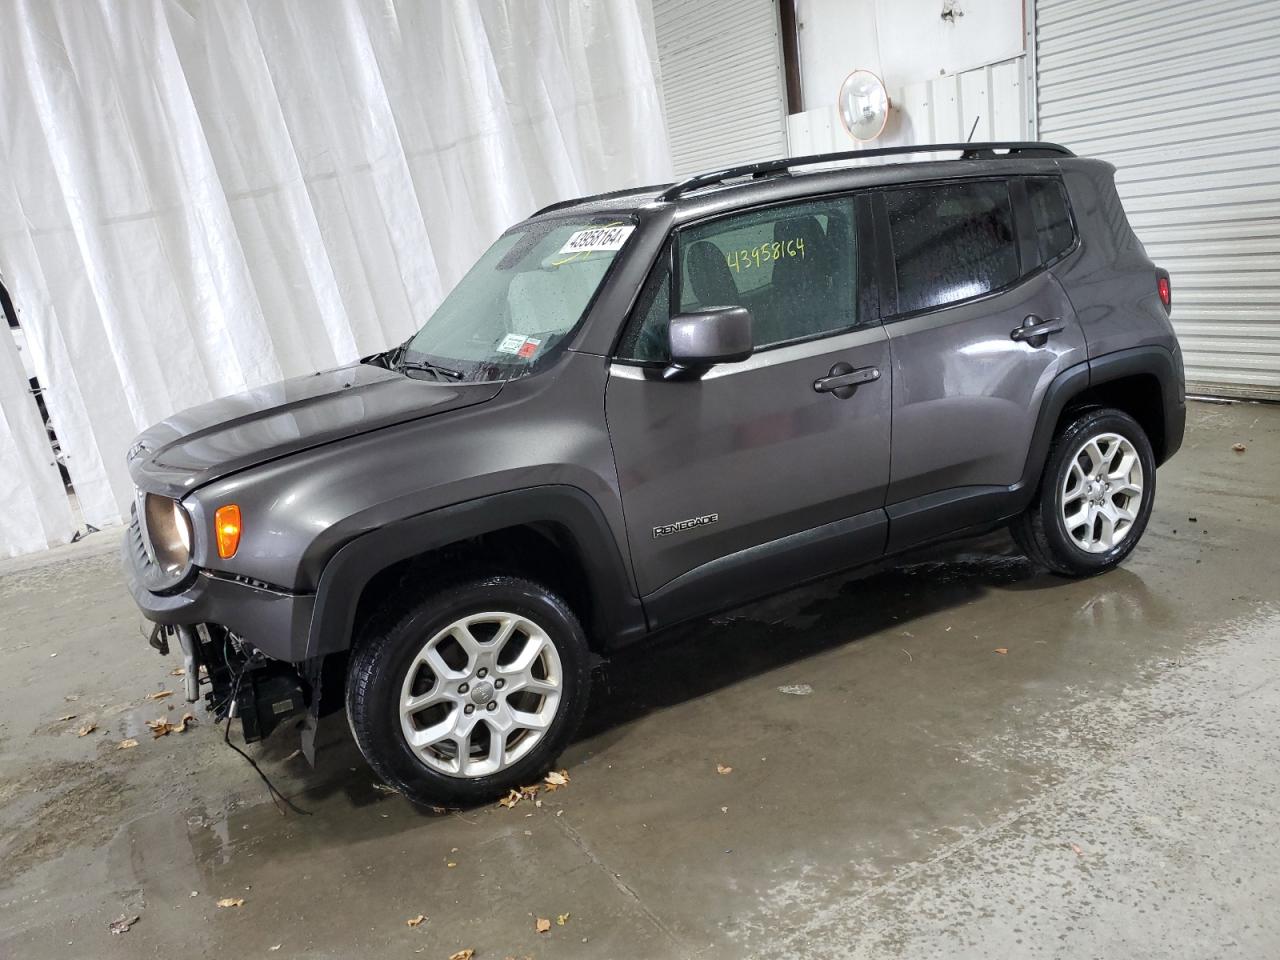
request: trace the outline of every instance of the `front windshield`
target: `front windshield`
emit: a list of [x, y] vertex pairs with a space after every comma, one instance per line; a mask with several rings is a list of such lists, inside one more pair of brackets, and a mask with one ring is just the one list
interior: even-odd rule
[[541, 357], [547, 355], [578, 323], [612, 261], [635, 227], [631, 222], [612, 217], [558, 219], [535, 222], [513, 229], [498, 239], [461, 280], [416, 335], [407, 344], [400, 363], [407, 372], [423, 362], [441, 367], [454, 379], [485, 380], [518, 377]]

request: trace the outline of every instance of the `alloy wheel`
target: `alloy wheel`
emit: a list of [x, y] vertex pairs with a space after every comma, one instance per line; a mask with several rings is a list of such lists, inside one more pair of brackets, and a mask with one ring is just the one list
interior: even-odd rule
[[1130, 441], [1118, 433], [1108, 432], [1095, 435], [1083, 442], [1071, 459], [1061, 488], [1060, 503], [1061, 514], [1068, 536], [1075, 545], [1091, 553], [1104, 553], [1110, 551], [1128, 536], [1139, 514], [1143, 495], [1143, 470], [1138, 452]]
[[434, 770], [452, 777], [487, 777], [512, 765], [528, 754], [549, 730], [561, 701], [563, 674], [559, 655], [547, 632], [529, 618], [509, 612], [484, 612], [460, 618], [432, 636], [414, 658], [403, 681], [399, 707], [401, 727], [408, 744], [419, 758]]

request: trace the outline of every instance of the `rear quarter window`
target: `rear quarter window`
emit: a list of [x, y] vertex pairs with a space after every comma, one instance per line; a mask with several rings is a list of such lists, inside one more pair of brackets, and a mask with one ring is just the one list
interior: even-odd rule
[[970, 181], [887, 190], [884, 194], [897, 277], [898, 315], [952, 304], [996, 290], [1014, 282], [1019, 277], [1019, 262], [1011, 199], [1006, 181]]
[[1042, 264], [1051, 262], [1066, 252], [1074, 245], [1075, 235], [1064, 186], [1060, 180], [1050, 177], [1026, 178], [1026, 189], [1035, 227], [1039, 257]]

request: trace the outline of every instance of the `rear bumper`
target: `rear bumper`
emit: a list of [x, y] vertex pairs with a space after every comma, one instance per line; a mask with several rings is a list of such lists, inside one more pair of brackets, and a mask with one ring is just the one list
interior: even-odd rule
[[1164, 442], [1159, 460], [1160, 465], [1167, 461], [1180, 449], [1184, 438], [1186, 419], [1186, 411], [1185, 398], [1176, 402], [1166, 401], [1165, 408], [1165, 431]]
[[1165, 437], [1161, 452], [1160, 463], [1165, 462], [1178, 452], [1183, 442], [1186, 422], [1186, 391], [1184, 362], [1180, 347], [1175, 338], [1172, 349], [1173, 373], [1163, 385]]
[[213, 623], [223, 626], [268, 656], [283, 661], [298, 663], [305, 657], [306, 643], [315, 601], [314, 594], [295, 594], [262, 587], [198, 569], [186, 587], [170, 593], [157, 593], [147, 589], [130, 534], [127, 530], [122, 546], [122, 563], [131, 595], [145, 618], [165, 625], [191, 625]]

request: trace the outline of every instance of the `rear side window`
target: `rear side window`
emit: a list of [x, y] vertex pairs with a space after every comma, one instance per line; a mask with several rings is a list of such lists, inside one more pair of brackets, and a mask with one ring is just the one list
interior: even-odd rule
[[746, 306], [752, 314], [754, 343], [757, 350], [785, 343], [848, 330], [859, 324], [855, 292], [858, 286], [853, 198], [845, 197], [776, 206], [729, 216], [680, 230], [673, 251], [680, 278], [679, 289], [672, 291], [668, 269], [661, 269], [651, 277], [639, 300], [634, 317], [619, 346], [619, 358], [645, 362], [665, 362], [668, 358], [667, 329], [672, 312], [683, 313], [718, 306]]
[[1074, 243], [1074, 233], [1064, 187], [1058, 178], [1029, 178], [1025, 180], [1029, 203], [1032, 210], [1040, 262], [1048, 263], [1069, 250]]
[[940, 307], [987, 293], [1012, 283], [1019, 277], [1019, 262], [1011, 199], [1006, 181], [972, 181], [889, 190], [884, 193], [896, 268], [899, 314]]

